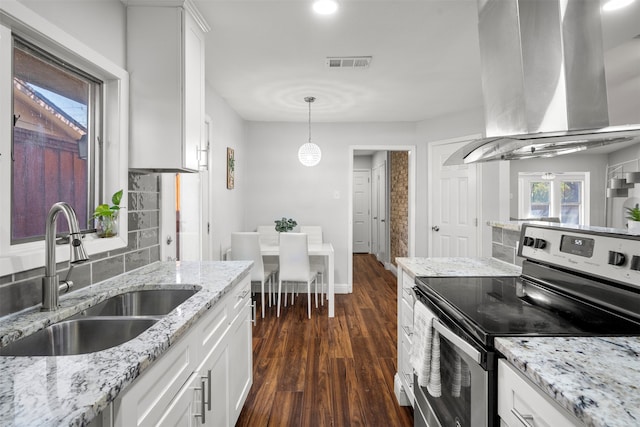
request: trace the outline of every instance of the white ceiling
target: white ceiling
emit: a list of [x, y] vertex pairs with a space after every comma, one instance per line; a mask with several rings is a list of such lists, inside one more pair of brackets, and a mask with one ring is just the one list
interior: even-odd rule
[[[313, 96], [317, 99], [312, 105], [312, 121], [317, 122], [358, 122], [419, 121], [482, 106], [479, 69], [476, 0], [341, 0], [338, 14], [331, 16], [313, 15], [310, 0], [194, 0], [195, 4], [212, 29], [206, 35], [206, 77], [213, 88], [243, 119], [253, 121], [307, 121], [309, 108], [303, 97]], [[629, 8], [603, 17], [604, 46], [608, 51], [640, 34], [640, 0]], [[373, 56], [369, 69], [327, 69], [325, 59], [329, 56]]]

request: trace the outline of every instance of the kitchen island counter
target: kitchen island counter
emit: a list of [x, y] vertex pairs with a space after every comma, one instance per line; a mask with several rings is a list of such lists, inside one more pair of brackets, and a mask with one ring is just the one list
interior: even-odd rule
[[402, 258], [396, 258], [396, 261], [402, 269], [410, 275], [412, 279], [420, 276], [441, 277], [456, 277], [461, 276], [465, 277], [484, 276], [520, 276], [522, 267], [493, 258], [473, 257], [433, 257], [429, 258], [407, 257]]
[[511, 364], [553, 400], [588, 426], [601, 427], [640, 425], [640, 337], [598, 337], [588, 338], [536, 337], [534, 338], [496, 338], [495, 343], [497, 350], [504, 355]]
[[212, 262], [159, 262], [60, 297], [60, 310], [53, 312], [40, 312], [38, 307], [0, 319], [0, 339], [3, 345], [75, 314], [114, 295], [135, 290], [167, 288], [200, 289], [194, 295], [137, 337], [125, 343], [99, 352], [70, 356], [0, 357], [0, 425], [5, 426], [81, 426], [86, 425], [113, 402], [115, 398], [158, 358], [163, 354], [224, 296], [247, 276], [252, 265], [250, 261]]

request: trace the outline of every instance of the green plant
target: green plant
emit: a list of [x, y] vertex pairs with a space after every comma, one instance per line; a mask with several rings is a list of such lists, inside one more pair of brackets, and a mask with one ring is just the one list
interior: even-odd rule
[[297, 222], [291, 218], [287, 219], [284, 217], [280, 220], [275, 220], [276, 227], [275, 225], [275, 227], [276, 231], [281, 232], [285, 232], [293, 230], [294, 227], [297, 226]]
[[98, 234], [102, 237], [111, 237], [117, 235], [116, 220], [119, 210], [121, 209], [120, 204], [123, 195], [123, 191], [122, 189], [113, 194], [111, 199], [112, 205], [106, 204], [101, 204], [97, 206], [91, 218], [99, 220]]
[[631, 208], [627, 207], [625, 208], [627, 212], [627, 217], [625, 218], [635, 221], [639, 221], [640, 223], [640, 205], [636, 203], [635, 207]]

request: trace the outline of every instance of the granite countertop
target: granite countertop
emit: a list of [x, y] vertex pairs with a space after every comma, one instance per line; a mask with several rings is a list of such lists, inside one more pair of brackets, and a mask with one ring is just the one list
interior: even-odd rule
[[37, 308], [0, 318], [0, 341], [3, 345], [81, 311], [110, 297], [127, 291], [168, 287], [201, 290], [136, 338], [118, 346], [102, 351], [83, 355], [36, 357], [0, 357], [0, 426], [37, 426], [85, 425], [108, 406], [118, 394], [159, 357], [225, 294], [247, 276], [252, 265], [251, 261], [238, 261], [212, 262], [159, 262], [60, 297], [61, 308], [56, 312], [41, 312]]
[[496, 338], [495, 343], [497, 350], [505, 356], [508, 361], [561, 406], [573, 414], [587, 426], [601, 427], [610, 427], [640, 425], [640, 337], [605, 337], [583, 338], [537, 337], [535, 338]]
[[422, 258], [401, 258], [396, 258], [396, 262], [413, 278], [420, 276], [442, 277], [453, 276], [467, 276], [471, 277], [475, 276], [479, 277], [484, 276], [519, 276], [521, 273], [521, 267], [493, 258], [448, 257]]

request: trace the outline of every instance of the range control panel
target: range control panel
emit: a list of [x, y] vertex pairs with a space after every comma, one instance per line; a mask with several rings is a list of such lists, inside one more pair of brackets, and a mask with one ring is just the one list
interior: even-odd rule
[[622, 233], [617, 233], [611, 229], [600, 229], [594, 228], [584, 229], [579, 227], [563, 226], [547, 226], [531, 224], [524, 224], [522, 229], [518, 255], [528, 259], [573, 270], [579, 272], [598, 277], [625, 283], [640, 288], [640, 236]]

